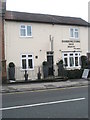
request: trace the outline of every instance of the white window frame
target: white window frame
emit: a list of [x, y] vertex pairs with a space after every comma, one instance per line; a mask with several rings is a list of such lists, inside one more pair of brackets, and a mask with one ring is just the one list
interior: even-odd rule
[[[21, 54], [21, 66], [21, 70], [34, 70], [34, 62], [33, 55], [34, 54]], [[26, 61], [26, 69], [23, 69], [22, 66], [23, 68], [22, 64], [22, 60], [25, 59]], [[31, 59], [32, 61], [32, 65], [33, 67], [31, 68], [29, 68], [28, 61], [29, 60]], [[22, 57], [24, 55], [27, 57]], [[33, 57], [28, 57], [29, 55]]]
[[[30, 25], [26, 25], [22, 24], [20, 26], [20, 37], [32, 37], [32, 26]], [[21, 35], [21, 29], [24, 29], [24, 28], [21, 28], [21, 26], [25, 26], [25, 31], [25, 36]], [[31, 35], [27, 35], [27, 27], [29, 26], [31, 29], [30, 33], [31, 31]]]
[[[80, 52], [63, 52], [62, 55], [63, 61], [65, 64], [65, 58], [67, 58], [67, 66], [64, 67], [68, 68], [78, 68], [79, 67], [80, 68], [81, 67], [80, 62]], [[70, 66], [70, 57], [73, 57], [74, 63], [74, 65], [72, 66]], [[75, 58], [78, 57], [78, 65], [75, 65]], [[67, 56], [64, 55], [67, 54]], [[72, 55], [71, 56], [71, 54], [72, 54]]]
[[[71, 40], [72, 39], [79, 39], [79, 29], [77, 28], [72, 28], [72, 26], [69, 30]], [[73, 31], [73, 36], [71, 36], [71, 28]], [[76, 34], [77, 32], [78, 36], [77, 38], [75, 34]], [[77, 31], [76, 32], [76, 30], [77, 30]]]

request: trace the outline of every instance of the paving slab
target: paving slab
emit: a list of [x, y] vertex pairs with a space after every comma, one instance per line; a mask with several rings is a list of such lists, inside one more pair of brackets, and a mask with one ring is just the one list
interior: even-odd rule
[[42, 83], [44, 82], [38, 83], [34, 83], [20, 84], [11, 84], [3, 85], [0, 91], [0, 93], [7, 93], [14, 92], [29, 91], [41, 90], [48, 89], [63, 88], [67, 87], [82, 86], [88, 85], [90, 82], [90, 81], [84, 79], [80, 79], [78, 80], [71, 80], [56, 82], [46, 82]]

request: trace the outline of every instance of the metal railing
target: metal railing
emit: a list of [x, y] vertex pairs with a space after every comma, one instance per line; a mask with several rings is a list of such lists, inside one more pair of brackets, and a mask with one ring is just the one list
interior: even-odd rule
[[[41, 78], [39, 79], [44, 79], [44, 73], [43, 66], [34, 66], [34, 69], [32, 70], [27, 70], [28, 78], [28, 80], [34, 80], [38, 79], [38, 75], [41, 75], [39, 77]], [[18, 81], [19, 80], [20, 81], [21, 80], [25, 80], [25, 70], [23, 70], [19, 67], [15, 67], [15, 80]], [[58, 69], [57, 65], [54, 65], [54, 75], [51, 77], [55, 76], [53, 77], [58, 76]], [[8, 72], [9, 72], [7, 67], [7, 79], [9, 79], [9, 75]], [[51, 76], [46, 76], [49, 77]], [[47, 72], [47, 74], [48, 74], [48, 73]]]

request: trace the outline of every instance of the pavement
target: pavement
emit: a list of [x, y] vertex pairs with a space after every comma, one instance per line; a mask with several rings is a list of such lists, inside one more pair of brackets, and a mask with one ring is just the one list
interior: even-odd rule
[[59, 79], [56, 83], [56, 81], [54, 82], [50, 82], [52, 81], [48, 82], [47, 81], [45, 82], [38, 82], [40, 83], [36, 82], [34, 82], [28, 83], [30, 82], [26, 83], [18, 83], [20, 84], [17, 83], [13, 84], [15, 83], [11, 84], [3, 84], [5, 85], [1, 86], [0, 93], [11, 93], [16, 92], [31, 91], [35, 91], [40, 90], [51, 89], [62, 88], [71, 87], [82, 86], [86, 86], [90, 84], [90, 81], [86, 79], [75, 79], [77, 80], [73, 79], [75, 80], [70, 80], [62, 81], [64, 80], [60, 81], [62, 80], [59, 81]]

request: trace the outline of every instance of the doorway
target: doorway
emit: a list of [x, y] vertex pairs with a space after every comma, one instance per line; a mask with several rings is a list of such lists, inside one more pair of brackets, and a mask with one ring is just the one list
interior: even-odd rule
[[48, 76], [53, 76], [54, 74], [54, 67], [53, 63], [54, 65], [53, 56], [53, 52], [51, 51], [49, 52], [47, 52], [47, 56], [48, 68]]

